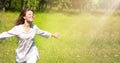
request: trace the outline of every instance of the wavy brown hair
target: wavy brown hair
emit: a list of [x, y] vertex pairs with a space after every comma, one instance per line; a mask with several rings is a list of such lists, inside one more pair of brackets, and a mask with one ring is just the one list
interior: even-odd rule
[[22, 10], [17, 20], [16, 21], [15, 25], [25, 24], [24, 23], [25, 19], [23, 18], [26, 14], [27, 11], [34, 11], [30, 8], [25, 8], [27, 9]]

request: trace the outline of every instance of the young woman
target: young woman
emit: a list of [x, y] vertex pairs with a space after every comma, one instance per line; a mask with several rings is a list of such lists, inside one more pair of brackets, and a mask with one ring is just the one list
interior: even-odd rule
[[36, 62], [38, 58], [38, 51], [34, 43], [34, 37], [36, 34], [40, 34], [39, 35], [44, 37], [47, 38], [51, 37], [58, 38], [59, 34], [57, 33], [52, 34], [48, 32], [44, 31], [40, 29], [35, 25], [32, 24], [32, 23], [34, 19], [34, 15], [32, 10], [30, 9], [26, 9], [22, 11], [17, 20], [16, 24], [12, 29], [7, 32], [4, 32], [0, 34], [0, 40], [6, 38], [12, 37], [13, 36], [17, 36], [19, 40], [18, 44], [19, 44], [17, 49], [16, 50], [16, 63], [36, 63]]

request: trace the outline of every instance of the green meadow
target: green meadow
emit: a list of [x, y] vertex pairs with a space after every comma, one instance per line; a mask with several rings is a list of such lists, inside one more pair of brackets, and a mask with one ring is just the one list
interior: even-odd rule
[[[38, 35], [35, 36], [35, 43], [38, 48], [40, 56], [40, 58], [37, 63], [120, 63], [120, 21], [120, 16], [118, 15], [103, 16], [103, 14], [87, 13], [87, 12], [71, 14], [63, 13], [37, 13], [36, 11], [35, 15], [35, 19], [33, 23], [33, 24], [37, 25], [40, 29], [48, 31], [52, 33], [58, 32], [60, 35], [60, 37], [58, 39], [52, 38], [47, 39]], [[12, 37], [1, 41], [0, 44], [0, 63], [15, 63], [15, 49], [17, 48], [18, 42], [17, 44], [18, 40], [16, 37]], [[0, 33], [10, 30], [14, 25], [15, 21], [19, 15], [19, 12], [0, 12]], [[104, 16], [104, 20], [103, 18]]]

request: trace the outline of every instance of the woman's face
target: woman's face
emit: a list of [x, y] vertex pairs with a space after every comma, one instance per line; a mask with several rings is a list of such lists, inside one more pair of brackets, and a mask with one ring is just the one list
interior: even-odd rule
[[25, 20], [29, 22], [32, 22], [34, 20], [34, 16], [33, 11], [27, 11], [25, 16], [24, 17]]

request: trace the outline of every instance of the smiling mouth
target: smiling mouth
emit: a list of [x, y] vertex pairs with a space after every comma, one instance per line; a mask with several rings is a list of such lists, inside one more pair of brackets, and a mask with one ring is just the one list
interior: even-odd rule
[[33, 17], [29, 17], [31, 19], [35, 19]]

